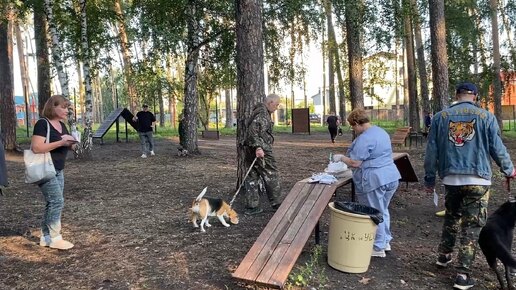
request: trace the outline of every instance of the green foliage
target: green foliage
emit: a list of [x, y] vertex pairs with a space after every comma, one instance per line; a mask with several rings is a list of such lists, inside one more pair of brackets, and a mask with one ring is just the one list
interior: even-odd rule
[[323, 247], [320, 245], [316, 245], [312, 250], [310, 258], [304, 265], [296, 267], [296, 269], [290, 274], [286, 285], [286, 289], [292, 289], [294, 286], [299, 287], [306, 287], [310, 286], [316, 289], [325, 289], [327, 284], [329, 280], [326, 275], [324, 266], [322, 264], [324, 260], [323, 253]]

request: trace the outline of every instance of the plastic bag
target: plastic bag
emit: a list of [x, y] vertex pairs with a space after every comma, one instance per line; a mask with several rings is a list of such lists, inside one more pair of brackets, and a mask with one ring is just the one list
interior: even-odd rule
[[382, 213], [378, 210], [374, 208], [364, 205], [357, 203], [351, 202], [347, 202], [336, 201], [334, 204], [335, 208], [342, 211], [355, 214], [364, 215], [368, 215], [375, 224], [377, 225], [382, 222], [383, 222], [383, 217]]

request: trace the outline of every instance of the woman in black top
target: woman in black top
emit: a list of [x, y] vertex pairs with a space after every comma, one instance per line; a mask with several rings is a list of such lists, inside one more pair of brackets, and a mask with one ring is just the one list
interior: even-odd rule
[[[48, 180], [38, 184], [45, 198], [46, 204], [45, 211], [41, 227], [41, 231], [40, 246], [48, 247], [62, 250], [66, 250], [72, 248], [73, 244], [63, 239], [60, 233], [61, 229], [61, 215], [64, 204], [63, 189], [64, 191], [64, 180], [63, 171], [68, 150], [74, 146], [77, 142], [69, 133], [67, 128], [61, 120], [67, 120], [68, 110], [70, 102], [61, 95], [53, 95], [45, 104], [42, 114], [42, 119], [38, 120], [34, 127], [33, 135], [31, 141], [31, 148], [34, 153], [43, 153], [50, 152], [56, 171], [56, 176]], [[50, 128], [50, 140], [46, 143], [47, 129]]]

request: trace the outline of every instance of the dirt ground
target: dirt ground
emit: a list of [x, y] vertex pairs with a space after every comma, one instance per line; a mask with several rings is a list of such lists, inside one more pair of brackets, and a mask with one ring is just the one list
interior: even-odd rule
[[[234, 280], [231, 275], [274, 213], [263, 199], [266, 211], [259, 216], [249, 217], [241, 215], [240, 224], [226, 228], [215, 220], [205, 234], [192, 227], [187, 215], [192, 200], [205, 186], [209, 186], [209, 194], [230, 200], [235, 190], [236, 162], [234, 137], [224, 137], [220, 140], [199, 140], [201, 156], [177, 157], [177, 139], [157, 141], [156, 156], [140, 159], [139, 143], [109, 143], [95, 146], [93, 161], [68, 160], [66, 168], [65, 207], [63, 214], [63, 236], [76, 244], [74, 249], [62, 252], [38, 246], [40, 222], [44, 207], [43, 199], [37, 186], [23, 184], [23, 168], [21, 156], [8, 155], [8, 168], [11, 185], [5, 196], [0, 198], [0, 289], [252, 289], [253, 287]], [[322, 273], [328, 280], [324, 287], [312, 285], [315, 289], [451, 289], [455, 273], [452, 269], [438, 269], [434, 264], [443, 219], [434, 216], [436, 209], [432, 202], [432, 196], [425, 193], [421, 184], [400, 185], [391, 205], [393, 240], [391, 253], [385, 258], [372, 258], [368, 272], [361, 274], [348, 274], [332, 269], [326, 262], [327, 238], [329, 211], [325, 211], [321, 221], [323, 254], [321, 258]], [[299, 135], [281, 134], [276, 136], [275, 150], [282, 181], [283, 191], [286, 195], [294, 183], [324, 169], [330, 152], [343, 152], [351, 139], [349, 135], [339, 136], [336, 144], [331, 144], [327, 134]], [[490, 272], [483, 256], [479, 251], [475, 264], [473, 276], [477, 281], [476, 289], [496, 289], [498, 285], [494, 274]], [[395, 148], [399, 152], [408, 152], [419, 177], [423, 177], [424, 146], [410, 148]], [[498, 174], [495, 179], [489, 208], [491, 212], [507, 199], [507, 194], [501, 189], [502, 177]], [[294, 271], [310, 258], [315, 241], [312, 237], [307, 243]], [[349, 199], [350, 190], [349, 185], [338, 192], [338, 199]], [[239, 196], [234, 204], [237, 211], [243, 213], [243, 197]], [[506, 140], [511, 152], [516, 152], [516, 140]]]

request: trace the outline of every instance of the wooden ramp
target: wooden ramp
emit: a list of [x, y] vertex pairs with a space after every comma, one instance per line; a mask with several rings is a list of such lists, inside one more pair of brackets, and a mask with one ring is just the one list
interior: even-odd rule
[[260, 285], [275, 288], [283, 288], [288, 276], [303, 248], [336, 190], [340, 187], [351, 182], [351, 171], [346, 176], [339, 179], [337, 183], [330, 185], [307, 183], [308, 179], [297, 182], [269, 222], [232, 276], [247, 283]]
[[[352, 182], [351, 171], [349, 171], [343, 177], [339, 178], [338, 182], [330, 185], [308, 183], [309, 178], [297, 182], [293, 187], [240, 264], [232, 276], [237, 279], [247, 283], [273, 288], [283, 288], [290, 272], [295, 264], [314, 228], [318, 230], [319, 219], [338, 188]], [[402, 176], [402, 181], [418, 181], [408, 157], [408, 153], [394, 153], [393, 158]]]

